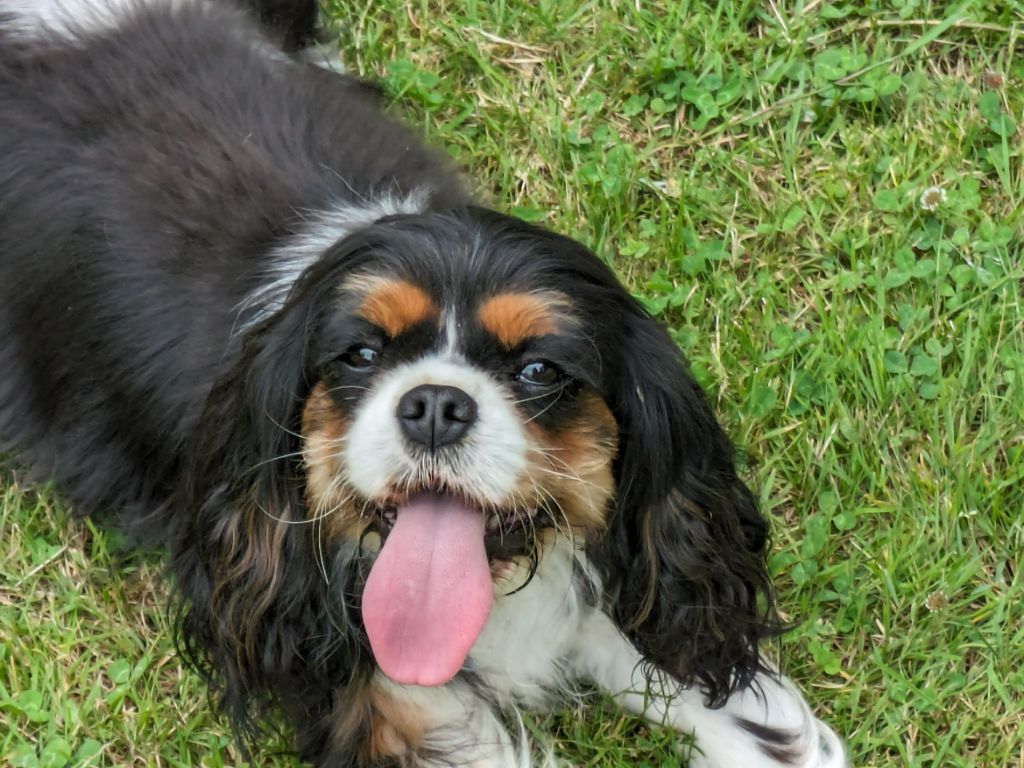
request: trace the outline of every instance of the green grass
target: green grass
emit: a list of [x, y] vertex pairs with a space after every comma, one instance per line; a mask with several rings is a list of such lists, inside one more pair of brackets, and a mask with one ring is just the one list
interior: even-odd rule
[[[670, 327], [749, 461], [749, 475], [774, 523], [776, 574], [783, 612], [798, 625], [776, 649], [819, 713], [846, 736], [856, 766], [1019, 766], [1024, 764], [1024, 236], [1024, 6], [1011, 0], [948, 4], [920, 0], [807, 2], [562, 2], [552, 1], [329, 3], [350, 68], [384, 81], [399, 110], [456, 157], [495, 204], [590, 243]], [[13, 766], [238, 764], [224, 724], [210, 714], [202, 686], [171, 652], [156, 563], [117, 560], [110, 536], [71, 520], [52, 494], [26, 488], [15, 473], [6, 475], [0, 512], [0, 763]], [[622, 716], [597, 697], [585, 715], [577, 708], [531, 724], [579, 766], [670, 766], [670, 734]], [[294, 765], [277, 756], [262, 765]]]

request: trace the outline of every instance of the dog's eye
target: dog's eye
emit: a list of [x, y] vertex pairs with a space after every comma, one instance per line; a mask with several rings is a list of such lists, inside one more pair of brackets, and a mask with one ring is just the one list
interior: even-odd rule
[[522, 383], [540, 386], [551, 386], [563, 379], [563, 372], [553, 363], [542, 360], [535, 360], [527, 363], [517, 375], [517, 379]]
[[377, 363], [379, 356], [379, 351], [369, 346], [355, 345], [347, 350], [340, 356], [340, 360], [351, 368], [358, 369], [367, 369], [373, 366]]

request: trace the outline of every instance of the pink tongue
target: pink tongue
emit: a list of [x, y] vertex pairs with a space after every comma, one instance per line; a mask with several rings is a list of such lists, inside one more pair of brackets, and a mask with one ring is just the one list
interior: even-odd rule
[[362, 597], [363, 620], [378, 667], [391, 679], [402, 684], [429, 686], [444, 684], [456, 675], [488, 618], [492, 600], [492, 581], [484, 543], [484, 514], [450, 497], [426, 494], [415, 497], [398, 510], [395, 523], [370, 571]]

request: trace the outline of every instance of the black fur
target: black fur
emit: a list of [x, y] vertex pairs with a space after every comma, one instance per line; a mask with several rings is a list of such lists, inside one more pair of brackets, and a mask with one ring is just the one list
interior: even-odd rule
[[773, 728], [742, 718], [737, 718], [736, 723], [742, 729], [757, 738], [761, 750], [768, 756], [782, 765], [799, 765], [802, 755], [798, 745], [801, 734], [797, 731], [782, 730]]
[[[449, 165], [379, 111], [374, 98], [359, 82], [261, 52], [252, 44], [262, 33], [237, 10], [225, 9], [139, 12], [131, 24], [72, 48], [6, 41], [0, 26], [0, 351], [0, 441], [58, 486], [83, 513], [116, 515], [118, 524], [148, 542], [170, 548], [170, 569], [181, 597], [180, 642], [184, 652], [209, 678], [237, 729], [251, 736], [279, 709], [296, 732], [301, 753], [323, 765], [354, 765], [354, 753], [331, 734], [330, 720], [373, 665], [357, 615], [364, 565], [351, 547], [316, 557], [315, 530], [283, 521], [301, 519], [304, 499], [298, 435], [303, 402], [319, 376], [340, 280], [362, 268], [410, 276], [448, 305], [459, 306], [498, 287], [563, 289], [583, 321], [563, 354], [574, 378], [606, 399], [620, 425], [620, 451], [615, 470], [619, 491], [606, 536], [590, 545], [610, 598], [607, 609], [650, 662], [685, 683], [699, 682], [716, 705], [760, 669], [756, 642], [775, 627], [765, 566], [766, 526], [735, 469], [731, 447], [667, 334], [631, 299], [605, 265], [576, 241], [473, 206]], [[432, 192], [423, 214], [389, 218], [341, 240], [302, 275], [281, 310], [239, 333], [239, 307], [266, 278], [271, 258], [312, 211], [388, 192], [400, 195], [426, 187]], [[286, 42], [300, 44], [312, 34], [312, 4], [263, 3], [263, 18], [281, 22], [281, 8], [299, 12], [285, 21]]]
[[317, 0], [248, 0], [248, 4], [259, 16], [265, 28], [277, 39], [284, 50], [293, 51], [299, 50], [313, 43], [321, 32], [319, 22]]
[[30, 451], [33, 465], [56, 482], [81, 511], [126, 510], [129, 525], [159, 509], [178, 475], [181, 444], [191, 432], [213, 379], [238, 355], [239, 337], [231, 335], [240, 302], [265, 279], [272, 250], [301, 225], [309, 211], [383, 191], [402, 193], [429, 185], [436, 208], [464, 201], [459, 183], [440, 157], [424, 149], [404, 127], [382, 116], [375, 100], [359, 82], [304, 65], [271, 60], [252, 44], [261, 34], [242, 14], [227, 10], [179, 13], [156, 9], [139, 14], [131, 25], [92, 40], [87, 50], [7, 45], [0, 26], [0, 254], [0, 311], [3, 319], [0, 435]]

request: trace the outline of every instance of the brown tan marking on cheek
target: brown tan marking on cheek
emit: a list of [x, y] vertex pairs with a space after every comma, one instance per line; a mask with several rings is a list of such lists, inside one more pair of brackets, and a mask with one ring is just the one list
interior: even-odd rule
[[559, 312], [567, 306], [568, 302], [556, 294], [506, 293], [487, 299], [478, 310], [478, 316], [483, 328], [496, 337], [503, 346], [511, 349], [526, 339], [537, 336], [550, 335], [558, 331], [560, 317]]
[[391, 338], [424, 321], [435, 320], [439, 317], [438, 309], [428, 295], [419, 287], [409, 281], [384, 278], [372, 278], [359, 281], [358, 288], [362, 288], [365, 292], [356, 314], [383, 329]]
[[566, 519], [555, 524], [569, 524], [576, 533], [586, 535], [604, 529], [607, 509], [615, 491], [612, 463], [618, 448], [618, 429], [614, 417], [602, 399], [593, 392], [580, 395], [579, 414], [571, 423], [559, 426], [557, 430], [549, 432], [535, 423], [527, 426], [538, 449], [529, 472], [530, 480], [542, 489], [543, 494], [556, 499]]
[[326, 384], [319, 382], [312, 391], [304, 407], [302, 420], [303, 456], [306, 473], [306, 500], [310, 518], [323, 518], [325, 529], [330, 536], [339, 535], [358, 539], [367, 523], [359, 515], [351, 489], [340, 480], [343, 471], [342, 460], [342, 444], [349, 425], [346, 417], [331, 400]]

